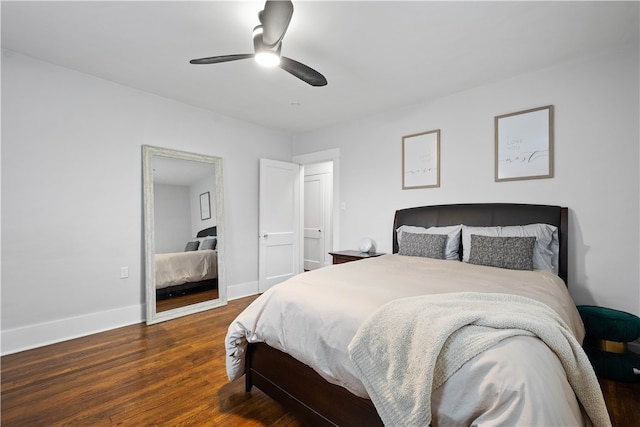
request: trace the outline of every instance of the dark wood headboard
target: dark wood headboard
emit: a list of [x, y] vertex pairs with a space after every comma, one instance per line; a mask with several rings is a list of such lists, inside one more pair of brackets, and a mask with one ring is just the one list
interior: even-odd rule
[[196, 237], [216, 236], [217, 236], [217, 228], [218, 227], [214, 226], [206, 229], [204, 229], [198, 232]]
[[485, 204], [460, 204], [425, 206], [397, 210], [394, 218], [393, 235], [393, 253], [399, 252], [396, 229], [403, 225], [411, 225], [424, 227], [439, 226], [446, 226], [462, 224], [473, 226], [501, 226], [524, 225], [536, 223], [545, 223], [558, 227], [558, 233], [560, 248], [558, 274], [567, 284], [568, 248], [568, 208], [559, 206], [543, 205], [496, 203], [487, 203]]

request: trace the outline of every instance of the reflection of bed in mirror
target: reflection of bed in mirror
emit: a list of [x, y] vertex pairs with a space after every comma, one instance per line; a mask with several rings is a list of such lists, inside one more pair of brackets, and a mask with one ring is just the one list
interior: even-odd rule
[[[152, 324], [226, 305], [227, 299], [224, 264], [225, 231], [224, 220], [222, 159], [218, 157], [144, 145], [143, 150], [143, 182], [145, 245], [146, 324]], [[171, 265], [172, 261], [155, 261], [159, 259], [172, 257], [157, 254], [179, 253], [172, 258], [201, 258], [195, 264], [200, 266], [190, 273], [173, 274], [179, 269]], [[206, 237], [215, 238], [215, 247], [202, 246], [199, 241], [195, 253], [184, 254], [187, 242], [198, 239], [208, 243]], [[204, 262], [210, 266], [205, 269]]]
[[155, 254], [156, 292], [156, 302], [207, 291], [217, 292], [218, 286], [218, 266], [217, 237], [216, 226], [198, 232], [195, 239], [188, 241], [184, 252]]

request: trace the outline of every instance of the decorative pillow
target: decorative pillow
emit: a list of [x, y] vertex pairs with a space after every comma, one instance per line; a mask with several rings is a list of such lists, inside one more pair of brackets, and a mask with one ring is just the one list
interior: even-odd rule
[[469, 263], [473, 264], [520, 270], [533, 270], [533, 255], [536, 238], [532, 236], [530, 237], [493, 237], [474, 234], [470, 236], [471, 243]]
[[200, 242], [196, 240], [194, 241], [190, 241], [186, 244], [185, 251], [197, 251], [200, 243]]
[[458, 225], [439, 227], [430, 227], [428, 228], [415, 226], [403, 225], [396, 230], [397, 234], [398, 244], [401, 244], [403, 233], [407, 232], [417, 234], [430, 234], [447, 235], [447, 240], [445, 250], [445, 259], [460, 261], [460, 255], [459, 251], [460, 245], [460, 240], [462, 225]]
[[425, 257], [439, 259], [445, 259], [445, 248], [447, 239], [447, 235], [419, 233], [409, 233], [405, 231], [399, 247], [399, 254], [401, 255]]
[[198, 251], [199, 250], [212, 250], [216, 249], [217, 241], [217, 237], [212, 237], [214, 238], [207, 238], [201, 241]]
[[534, 247], [533, 264], [533, 269], [548, 270], [558, 275], [559, 251], [559, 244], [557, 227], [547, 224], [532, 224], [520, 226], [474, 227], [462, 225], [463, 262], [469, 262], [469, 257], [471, 245], [470, 237], [472, 234], [497, 237], [536, 237], [536, 242]]

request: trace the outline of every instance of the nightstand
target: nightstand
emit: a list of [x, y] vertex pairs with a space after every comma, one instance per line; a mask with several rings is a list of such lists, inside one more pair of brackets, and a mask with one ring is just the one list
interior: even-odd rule
[[369, 258], [380, 256], [385, 254], [376, 252], [366, 253], [360, 252], [356, 250], [346, 250], [344, 251], [338, 251], [329, 253], [333, 258], [333, 264], [339, 264]]

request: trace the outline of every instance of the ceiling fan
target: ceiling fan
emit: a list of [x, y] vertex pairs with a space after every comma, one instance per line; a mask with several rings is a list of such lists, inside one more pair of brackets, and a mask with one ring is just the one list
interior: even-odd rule
[[325, 86], [328, 82], [323, 75], [306, 65], [281, 55], [282, 41], [290, 22], [293, 12], [293, 5], [291, 1], [275, 0], [267, 0], [263, 10], [259, 12], [258, 17], [261, 24], [254, 28], [253, 32], [254, 54], [238, 54], [217, 56], [190, 60], [190, 64], [212, 64], [245, 59], [253, 57], [258, 63], [268, 66], [277, 66], [296, 77], [313, 86]]

